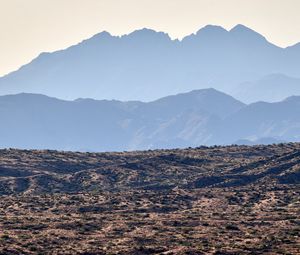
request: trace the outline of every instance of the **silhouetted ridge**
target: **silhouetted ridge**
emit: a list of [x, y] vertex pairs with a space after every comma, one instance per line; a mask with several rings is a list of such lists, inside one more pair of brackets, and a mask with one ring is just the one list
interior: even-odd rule
[[[106, 32], [100, 33], [78, 44], [56, 52], [43, 54], [17, 71], [0, 78], [0, 95], [15, 94], [22, 92], [42, 94], [63, 99], [75, 99], [81, 97], [100, 99], [115, 99], [125, 101], [131, 100], [152, 101], [165, 96], [208, 87], [212, 87], [233, 95], [246, 82], [253, 82], [273, 73], [278, 73], [291, 77], [300, 77], [300, 48], [296, 46], [285, 49], [275, 46], [267, 41], [263, 36], [242, 25], [238, 25], [229, 31], [221, 27], [209, 25], [201, 29], [197, 33], [186, 37], [182, 40], [171, 40], [168, 34], [150, 29], [142, 29], [123, 36], [113, 36]], [[287, 96], [295, 95], [296, 88], [292, 87]], [[274, 100], [272, 93], [268, 93], [270, 100]], [[279, 92], [284, 92], [282, 88], [277, 88]]]
[[283, 102], [298, 103], [300, 104], [300, 96], [293, 96], [286, 98]]
[[228, 32], [227, 30], [220, 26], [210, 25], [208, 25], [198, 30], [196, 33], [197, 36], [208, 36], [212, 37], [214, 36], [227, 34]]
[[132, 33], [125, 35], [124, 35], [120, 38], [126, 38], [126, 39], [130, 38], [131, 40], [140, 39], [148, 39], [153, 40], [154, 38], [159, 39], [164, 39], [171, 40], [171, 39], [167, 33], [162, 32], [158, 32], [152, 29], [143, 28], [143, 29], [133, 31]]
[[40, 95], [30, 94], [19, 94], [0, 97], [1, 141], [1, 147], [10, 147], [32, 149], [49, 149], [95, 151], [117, 151], [143, 149], [168, 148], [177, 148], [205, 145], [241, 143], [251, 144], [264, 143], [271, 143], [282, 141], [298, 141], [300, 130], [300, 96], [288, 98], [282, 102], [274, 103], [266, 103], [262, 102], [246, 105], [230, 96], [213, 89], [202, 89], [167, 97], [147, 103], [136, 101], [125, 102], [113, 100], [78, 99], [74, 101], [65, 101]]
[[262, 36], [262, 35], [250, 28], [241, 24], [239, 24], [235, 26], [230, 30], [229, 29], [229, 33], [233, 34], [237, 34], [251, 36], [253, 37], [254, 36], [262, 38], [266, 38]]

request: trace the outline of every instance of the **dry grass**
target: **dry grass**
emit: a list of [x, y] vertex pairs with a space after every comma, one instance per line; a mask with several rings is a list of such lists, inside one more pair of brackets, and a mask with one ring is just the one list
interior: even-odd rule
[[6, 150], [0, 151], [0, 231], [0, 254], [300, 254], [300, 144], [283, 144], [279, 145], [249, 147], [241, 146], [151, 151], [123, 153], [65, 153], [53, 151], [34, 151]]

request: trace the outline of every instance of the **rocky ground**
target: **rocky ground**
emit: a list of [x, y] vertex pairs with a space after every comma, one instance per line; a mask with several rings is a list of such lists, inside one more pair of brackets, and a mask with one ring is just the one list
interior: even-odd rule
[[300, 144], [290, 143], [267, 146], [253, 146], [204, 147], [179, 150], [163, 150], [115, 153], [85, 153], [46, 151], [0, 150], [0, 254], [300, 254]]

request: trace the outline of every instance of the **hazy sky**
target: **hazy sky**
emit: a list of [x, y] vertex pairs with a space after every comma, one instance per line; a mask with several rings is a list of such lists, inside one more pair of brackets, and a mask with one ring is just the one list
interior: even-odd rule
[[220, 25], [228, 29], [239, 23], [246, 25], [266, 36], [269, 41], [283, 47], [294, 44], [300, 41], [300, 0], [0, 0], [0, 31], [1, 35], [0, 46], [0, 76], [16, 69], [21, 65], [26, 63], [36, 56], [41, 52], [52, 51], [70, 46], [99, 32], [106, 30], [115, 35], [126, 34], [136, 29], [146, 27], [161, 31], [168, 32], [172, 38], [181, 38], [196, 31], [200, 28], [208, 24]]

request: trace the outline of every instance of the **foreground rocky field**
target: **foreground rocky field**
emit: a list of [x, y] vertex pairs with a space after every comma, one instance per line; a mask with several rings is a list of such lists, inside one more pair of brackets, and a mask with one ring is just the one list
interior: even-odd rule
[[281, 144], [277, 145], [248, 147], [244, 146], [216, 147], [205, 147], [181, 150], [164, 150], [118, 153], [84, 153], [44, 151], [0, 150], [0, 254], [300, 254], [300, 144]]

